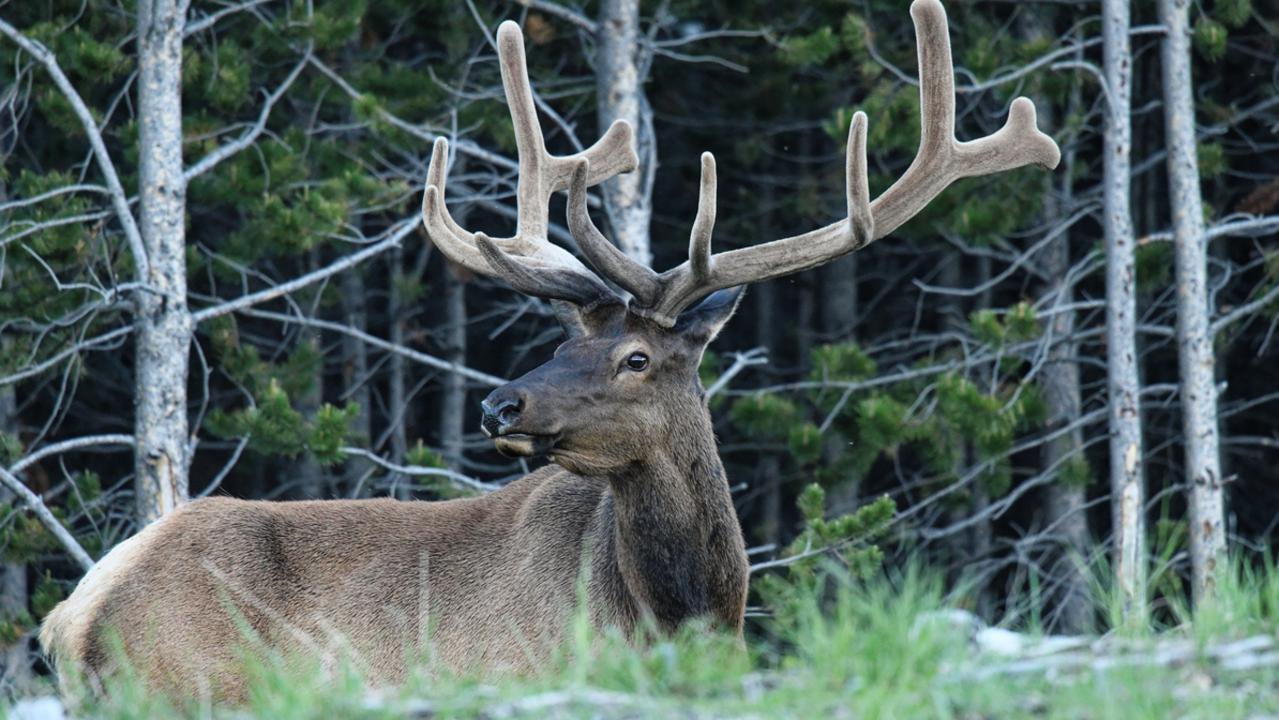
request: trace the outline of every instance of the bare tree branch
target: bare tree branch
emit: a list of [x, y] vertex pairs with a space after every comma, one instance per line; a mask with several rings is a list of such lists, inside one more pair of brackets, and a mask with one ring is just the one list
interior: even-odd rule
[[395, 226], [388, 237], [340, 259], [324, 267], [290, 281], [217, 305], [192, 313], [193, 322], [198, 323], [262, 303], [296, 291], [346, 270], [399, 244], [416, 229], [420, 220], [415, 216]]
[[577, 11], [546, 0], [513, 0], [515, 3], [561, 19], [575, 25], [593, 35], [597, 32], [598, 26], [594, 21]]
[[252, 316], [311, 327], [345, 334], [385, 351], [399, 355], [436, 369], [454, 373], [489, 387], [497, 387], [508, 383], [507, 379], [492, 375], [384, 340], [348, 325], [305, 316], [291, 315], [255, 309], [244, 309], [239, 311]]
[[246, 2], [227, 7], [193, 21], [187, 23], [183, 31], [184, 37], [188, 37], [206, 30], [228, 15], [245, 11], [268, 3], [273, 0], [250, 0]]
[[90, 111], [59, 65], [55, 56], [40, 43], [26, 36], [4, 20], [0, 18], [0, 32], [8, 37], [44, 67], [67, 100], [83, 128], [106, 181], [116, 215], [123, 229], [133, 257], [137, 277], [145, 282], [149, 275], [149, 264], [140, 230], [129, 208], [129, 203], [99, 129]]
[[35, 514], [37, 518], [62, 546], [71, 557], [85, 572], [93, 566], [94, 561], [69, 532], [53, 515], [40, 497], [33, 492], [13, 474], [9, 470], [0, 468], [0, 482], [23, 501], [26, 506]]
[[309, 45], [302, 58], [277, 88], [265, 98], [256, 122], [237, 139], [219, 147], [191, 166], [184, 173], [185, 179], [189, 181], [207, 172], [223, 161], [253, 144], [264, 130], [268, 119], [274, 106], [294, 83], [308, 63], [313, 53]]
[[383, 468], [394, 472], [412, 476], [432, 476], [445, 477], [458, 484], [471, 489], [483, 492], [490, 492], [501, 487], [495, 484], [481, 481], [448, 469], [417, 466], [408, 466], [392, 463], [365, 449], [352, 447], [344, 447], [341, 451], [345, 454], [364, 458]]
[[133, 446], [135, 441], [134, 436], [121, 434], [104, 434], [69, 439], [45, 446], [27, 455], [10, 466], [9, 471], [16, 475], [40, 460], [50, 456], [86, 447], [102, 445], [118, 445]]

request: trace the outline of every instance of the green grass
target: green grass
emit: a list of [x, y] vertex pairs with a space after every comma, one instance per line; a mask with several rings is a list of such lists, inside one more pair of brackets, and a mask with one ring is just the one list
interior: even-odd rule
[[[938, 576], [914, 566], [864, 582], [832, 575], [808, 590], [794, 594], [773, 618], [754, 624], [743, 648], [733, 639], [697, 628], [635, 647], [615, 635], [593, 633], [584, 622], [575, 623], [562, 652], [540, 676], [496, 681], [422, 675], [396, 691], [381, 691], [375, 704], [358, 674], [348, 666], [326, 673], [313, 664], [270, 657], [249, 663], [253, 693], [248, 708], [210, 708], [198, 703], [179, 705], [148, 695], [137, 682], [124, 677], [107, 698], [84, 709], [92, 716], [115, 719], [164, 717], [357, 718], [400, 717], [429, 709], [433, 717], [521, 717], [1072, 718], [1258, 718], [1279, 713], [1279, 664], [1245, 671], [1227, 671], [1209, 657], [1208, 648], [1218, 641], [1279, 633], [1279, 574], [1269, 562], [1253, 568], [1236, 562], [1222, 580], [1217, 602], [1193, 612], [1173, 602], [1160, 605], [1164, 629], [1126, 629], [1123, 640], [1140, 655], [1155, 644], [1179, 640], [1201, 649], [1194, 657], [1173, 667], [1118, 667], [1109, 669], [982, 675], [1010, 659], [977, 654], [966, 634], [947, 622], [920, 620], [961, 601], [947, 595]], [[1105, 594], [1100, 594], [1098, 618], [1107, 618]]]

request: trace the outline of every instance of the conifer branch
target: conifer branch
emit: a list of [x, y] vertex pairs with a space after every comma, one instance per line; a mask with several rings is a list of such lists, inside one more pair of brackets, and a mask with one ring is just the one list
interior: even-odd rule
[[211, 170], [222, 162], [253, 144], [265, 129], [272, 109], [294, 83], [308, 63], [312, 54], [312, 49], [308, 47], [303, 56], [277, 88], [265, 98], [257, 119], [240, 137], [219, 147], [188, 168], [183, 175], [189, 181]]
[[94, 565], [94, 561], [63, 525], [56, 518], [38, 495], [29, 489], [23, 482], [7, 469], [0, 468], [0, 483], [16, 495], [36, 517], [39, 521], [55, 538], [82, 570], [87, 571]]
[[145, 282], [149, 275], [149, 263], [139, 228], [129, 208], [129, 202], [97, 124], [83, 100], [60, 67], [54, 54], [39, 42], [26, 36], [4, 20], [0, 18], [0, 32], [9, 38], [44, 67], [68, 102], [86, 134], [94, 155], [104, 176], [116, 215], [124, 231], [134, 261], [135, 271], [139, 279]]

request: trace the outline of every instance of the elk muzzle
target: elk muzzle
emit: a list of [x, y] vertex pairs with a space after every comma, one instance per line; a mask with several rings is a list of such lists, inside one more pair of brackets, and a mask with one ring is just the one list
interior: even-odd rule
[[552, 447], [556, 439], [554, 436], [519, 432], [519, 423], [526, 404], [523, 393], [509, 385], [497, 389], [481, 402], [482, 416], [481, 427], [486, 436], [493, 440], [497, 450], [504, 455], [511, 457], [529, 457], [544, 453]]

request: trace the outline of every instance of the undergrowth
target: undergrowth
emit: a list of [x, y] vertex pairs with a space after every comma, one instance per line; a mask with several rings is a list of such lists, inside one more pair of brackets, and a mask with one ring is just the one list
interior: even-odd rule
[[[997, 660], [974, 650], [971, 633], [950, 622], [927, 622], [965, 601], [945, 591], [939, 574], [911, 565], [863, 580], [832, 570], [784, 600], [788, 605], [749, 626], [745, 642], [695, 626], [636, 646], [613, 633], [592, 631], [584, 617], [574, 622], [562, 651], [536, 676], [491, 680], [421, 673], [399, 688], [368, 688], [352, 662], [328, 668], [294, 658], [256, 657], [247, 666], [252, 688], [248, 707], [228, 708], [151, 696], [126, 672], [106, 696], [79, 709], [85, 716], [119, 720], [174, 716], [278, 719], [435, 717], [442, 718], [504, 717], [1011, 718], [1256, 718], [1279, 714], [1279, 665], [1273, 662], [1246, 670], [1226, 670], [1205, 659], [1156, 668], [1144, 665], [1064, 673], [984, 674]], [[1200, 644], [1279, 633], [1279, 576], [1271, 563], [1235, 563], [1222, 577], [1216, 602], [1193, 611], [1183, 604], [1165, 603], [1155, 617], [1168, 618], [1156, 627], [1124, 628], [1124, 641], [1137, 648], [1178, 641]], [[1111, 600], [1099, 590], [1098, 623], [1109, 623]], [[1014, 630], [1036, 633], [1028, 621]]]

